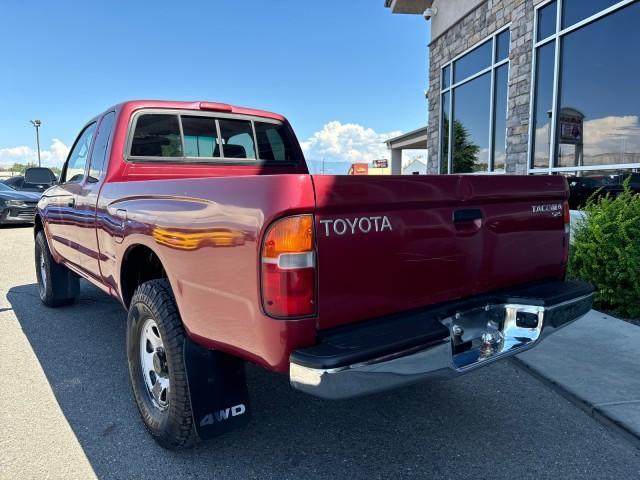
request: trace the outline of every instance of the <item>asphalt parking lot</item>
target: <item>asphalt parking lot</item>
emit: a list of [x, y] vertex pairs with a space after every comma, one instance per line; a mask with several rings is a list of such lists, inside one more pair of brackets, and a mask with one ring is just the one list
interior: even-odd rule
[[1, 228], [0, 233], [0, 479], [61, 478], [104, 479], [147, 478], [352, 478], [594, 478], [640, 478], [640, 452], [511, 362], [502, 362], [453, 381], [421, 385], [361, 399], [337, 402], [321, 401], [290, 389], [286, 378], [250, 367], [249, 376], [254, 416], [249, 427], [186, 451], [168, 452], [157, 446], [146, 433], [134, 405], [128, 382], [124, 348], [126, 314], [120, 305], [91, 286], [83, 283], [81, 300], [74, 306], [51, 310], [40, 304], [35, 287], [32, 231], [28, 228]]

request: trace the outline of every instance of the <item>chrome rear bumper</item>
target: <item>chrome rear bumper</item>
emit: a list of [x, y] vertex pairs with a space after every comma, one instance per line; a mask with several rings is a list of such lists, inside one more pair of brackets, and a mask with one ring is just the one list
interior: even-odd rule
[[429, 379], [444, 379], [458, 376], [496, 361], [530, 349], [543, 339], [557, 330], [580, 318], [591, 309], [594, 294], [592, 292], [552, 305], [537, 305], [524, 302], [489, 304], [457, 312], [439, 320], [449, 331], [449, 336], [427, 345], [420, 345], [386, 355], [332, 368], [318, 368], [297, 363], [293, 354], [290, 364], [290, 383], [294, 388], [319, 397], [329, 399], [343, 399], [382, 391]]

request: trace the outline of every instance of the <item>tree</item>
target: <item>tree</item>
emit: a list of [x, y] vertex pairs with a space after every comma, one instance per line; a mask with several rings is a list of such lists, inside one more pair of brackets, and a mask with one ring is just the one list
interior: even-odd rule
[[12, 172], [15, 174], [23, 174], [26, 169], [28, 165], [18, 163], [14, 163], [10, 170]]
[[[470, 141], [468, 129], [458, 120], [454, 120], [453, 165], [453, 173], [471, 173], [478, 170], [477, 160], [480, 151], [480, 147]], [[445, 117], [444, 126], [444, 141], [443, 156], [448, 155], [449, 119]]]

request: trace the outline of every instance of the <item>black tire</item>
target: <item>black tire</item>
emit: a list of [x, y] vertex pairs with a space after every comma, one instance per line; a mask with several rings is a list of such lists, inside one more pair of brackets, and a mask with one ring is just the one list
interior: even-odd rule
[[51, 254], [44, 231], [40, 230], [36, 235], [35, 244], [35, 262], [39, 296], [42, 302], [49, 307], [58, 307], [68, 305], [74, 302], [79, 294], [79, 277], [63, 265], [56, 263]]
[[[135, 400], [142, 419], [148, 431], [161, 446], [168, 449], [174, 449], [191, 446], [199, 441], [193, 422], [187, 376], [183, 353], [185, 334], [180, 315], [169, 282], [165, 279], [147, 281], [135, 291], [130, 305], [127, 324], [127, 350], [130, 380]], [[168, 405], [161, 405], [154, 399], [143, 373], [141, 346], [142, 329], [150, 318], [155, 323], [162, 343], [162, 358], [163, 368], [160, 376], [169, 380], [168, 394], [165, 400]]]

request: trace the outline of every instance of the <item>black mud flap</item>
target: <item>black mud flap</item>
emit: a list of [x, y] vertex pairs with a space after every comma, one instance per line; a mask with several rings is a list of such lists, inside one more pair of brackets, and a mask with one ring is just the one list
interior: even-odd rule
[[190, 392], [192, 413], [198, 436], [202, 439], [208, 439], [246, 425], [250, 419], [250, 409], [244, 362], [239, 359], [224, 353], [203, 348], [187, 338], [184, 345], [184, 357], [187, 373]]

